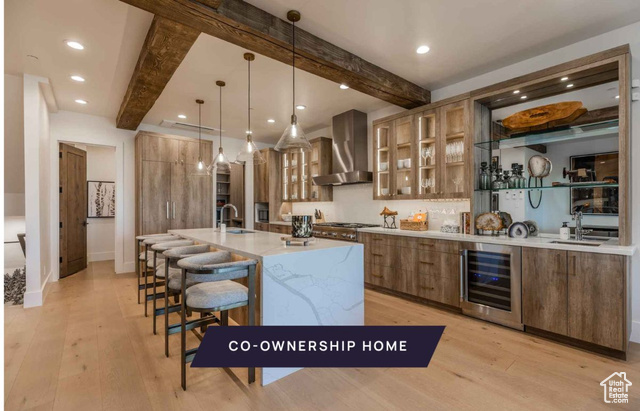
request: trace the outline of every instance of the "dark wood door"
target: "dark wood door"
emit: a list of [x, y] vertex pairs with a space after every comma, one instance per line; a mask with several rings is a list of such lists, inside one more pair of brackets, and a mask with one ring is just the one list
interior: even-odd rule
[[141, 181], [143, 182], [141, 200], [143, 210], [141, 214], [142, 222], [142, 234], [166, 233], [171, 227], [171, 167], [172, 163], [155, 161], [142, 161]]
[[568, 335], [568, 317], [567, 308], [568, 288], [567, 251], [529, 248], [524, 247], [522, 251], [522, 269], [523, 321], [525, 325], [563, 335]]
[[60, 218], [59, 230], [60, 236], [60, 277], [62, 278], [75, 273], [87, 267], [87, 189], [86, 166], [86, 152], [70, 145], [60, 143], [59, 148], [59, 162], [60, 200], [59, 204]]
[[569, 252], [568, 301], [568, 336], [618, 350], [625, 350], [624, 289], [625, 264], [623, 256], [576, 252]]

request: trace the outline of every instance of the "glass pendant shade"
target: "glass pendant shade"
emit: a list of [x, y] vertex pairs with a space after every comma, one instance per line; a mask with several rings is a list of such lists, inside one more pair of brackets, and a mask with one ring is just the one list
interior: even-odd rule
[[275, 147], [276, 152], [277, 151], [288, 153], [305, 152], [311, 151], [312, 148], [310, 143], [306, 138], [304, 131], [301, 126], [297, 124], [297, 119], [295, 115], [292, 115], [291, 123], [285, 130]]
[[206, 164], [202, 161], [201, 150], [201, 107], [204, 102], [202, 99], [197, 99], [196, 102], [198, 105], [199, 114], [198, 115], [198, 162], [194, 168], [191, 171], [190, 175], [197, 177], [206, 177], [211, 175], [208, 170]]
[[242, 162], [255, 165], [260, 164], [264, 164], [266, 161], [253, 141], [250, 134], [248, 134], [246, 141], [237, 156], [237, 162]]
[[225, 155], [222, 147], [219, 147], [219, 152], [216, 156], [212, 166], [216, 173], [230, 173], [230, 163], [226, 155]]

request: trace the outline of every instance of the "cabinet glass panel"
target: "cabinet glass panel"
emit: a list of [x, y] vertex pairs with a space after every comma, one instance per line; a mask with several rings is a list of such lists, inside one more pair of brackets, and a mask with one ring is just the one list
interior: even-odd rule
[[436, 113], [418, 116], [419, 161], [420, 160], [419, 182], [418, 186], [420, 194], [431, 194], [437, 192], [437, 173], [436, 136]]
[[404, 121], [406, 122], [396, 123], [395, 128], [396, 170], [396, 187], [398, 195], [411, 195], [412, 177], [413, 164], [412, 163], [412, 121]]
[[390, 193], [390, 186], [389, 175], [390, 163], [389, 143], [390, 137], [389, 132], [389, 128], [385, 127], [379, 127], [376, 131], [376, 148], [377, 174], [378, 172], [376, 192], [378, 196], [388, 196]]
[[294, 201], [300, 199], [299, 188], [299, 181], [300, 177], [299, 172], [300, 161], [300, 157], [298, 153], [292, 153], [290, 160], [290, 181], [291, 185], [290, 190], [290, 199]]
[[309, 153], [302, 152], [300, 155], [300, 163], [299, 167], [300, 171], [301, 187], [301, 195], [300, 200], [307, 200], [309, 193], [308, 194], [309, 189], [308, 185], [309, 181], [309, 176], [308, 172], [309, 168], [308, 161], [309, 157]]
[[446, 110], [444, 116], [444, 159], [445, 163], [443, 179], [444, 193], [460, 193], [464, 192], [465, 182], [465, 148], [464, 107], [459, 107]]
[[288, 200], [290, 193], [290, 185], [289, 162], [289, 158], [288, 154], [283, 154], [282, 159], [282, 164], [283, 192], [282, 190], [283, 196], [283, 200]]

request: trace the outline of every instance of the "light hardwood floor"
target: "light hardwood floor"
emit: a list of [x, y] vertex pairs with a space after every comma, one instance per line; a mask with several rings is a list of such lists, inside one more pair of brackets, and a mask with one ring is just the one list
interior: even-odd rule
[[[370, 291], [366, 291], [366, 323], [373, 325], [447, 325], [443, 337], [428, 369], [306, 369], [268, 386], [246, 385], [246, 370], [192, 369], [188, 371], [188, 392], [182, 392], [179, 383], [178, 336], [172, 338], [172, 358], [163, 355], [163, 336], [151, 334], [151, 319], [143, 316], [143, 308], [135, 299], [135, 274], [115, 275], [112, 262], [90, 263], [88, 269], [52, 285], [43, 307], [26, 309], [5, 305], [5, 409], [10, 410], [34, 409], [43, 410], [148, 410], [341, 409], [471, 409], [475, 410], [554, 409], [640, 409], [640, 345], [634, 344], [628, 362], [610, 359], [491, 324]], [[632, 384], [630, 405], [604, 404], [601, 381], [612, 373], [625, 371]]]

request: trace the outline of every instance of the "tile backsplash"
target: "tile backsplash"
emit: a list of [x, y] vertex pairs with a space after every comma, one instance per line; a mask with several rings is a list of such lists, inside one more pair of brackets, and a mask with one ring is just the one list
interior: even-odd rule
[[319, 209], [324, 213], [326, 221], [369, 223], [382, 225], [383, 219], [379, 214], [385, 206], [399, 213], [398, 219], [407, 217], [410, 213], [422, 210], [428, 212], [429, 230], [440, 230], [441, 225], [447, 220], [459, 221], [459, 214], [470, 210], [469, 200], [436, 200], [372, 200], [372, 184], [360, 184], [334, 187], [333, 202], [293, 203], [292, 214], [314, 214], [315, 209]]

